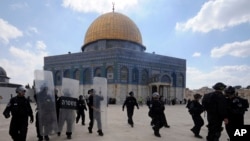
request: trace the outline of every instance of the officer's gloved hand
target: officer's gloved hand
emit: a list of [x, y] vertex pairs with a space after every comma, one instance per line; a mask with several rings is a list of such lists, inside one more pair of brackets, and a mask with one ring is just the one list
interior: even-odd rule
[[30, 123], [33, 123], [34, 119], [33, 115], [31, 116], [30, 117]]
[[10, 117], [10, 114], [8, 113], [3, 113], [3, 114], [6, 119]]

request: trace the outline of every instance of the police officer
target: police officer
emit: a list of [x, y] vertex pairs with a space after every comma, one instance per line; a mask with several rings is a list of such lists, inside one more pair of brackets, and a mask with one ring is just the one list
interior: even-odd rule
[[227, 125], [226, 126], [226, 130], [228, 135], [231, 140], [234, 134], [235, 130], [235, 129], [239, 128], [244, 125], [244, 114], [247, 109], [249, 106], [249, 104], [247, 100], [236, 96], [236, 92], [234, 87], [230, 86], [225, 89], [225, 93], [228, 98], [228, 121], [229, 121]]
[[103, 136], [104, 135], [102, 130], [101, 115], [100, 107], [101, 105], [101, 101], [105, 99], [101, 96], [95, 94], [95, 90], [94, 89], [90, 89], [88, 92], [89, 96], [88, 100], [89, 114], [90, 121], [88, 129], [90, 134], [91, 132], [92, 134], [92, 129], [94, 124], [94, 120], [98, 121], [97, 122], [97, 125], [98, 131], [97, 131], [99, 135], [99, 136]]
[[133, 117], [134, 110], [134, 106], [138, 107], [136, 108], [139, 109], [139, 108], [136, 98], [134, 97], [134, 93], [131, 91], [129, 94], [129, 95], [124, 102], [123, 106], [122, 107], [123, 112], [124, 110], [125, 105], [127, 109], [128, 124], [132, 125], [130, 126], [132, 127], [134, 126]]
[[53, 115], [55, 114], [56, 117], [56, 113], [52, 113], [54, 112], [53, 106], [54, 107], [55, 107], [55, 103], [52, 99], [48, 93], [48, 86], [41, 86], [40, 89], [40, 91], [34, 95], [34, 98], [37, 104], [36, 120], [35, 125], [36, 123], [36, 128], [38, 141], [42, 141], [44, 139], [47, 141], [49, 141], [49, 134], [53, 128], [53, 123], [55, 119], [53, 119], [54, 117]]
[[226, 85], [220, 82], [218, 82], [213, 86], [214, 92], [207, 94], [204, 95], [202, 102], [202, 104], [207, 112], [207, 116], [208, 126], [207, 124], [208, 130], [207, 141], [219, 141], [219, 139], [221, 135], [221, 131], [223, 130], [222, 124], [223, 120], [226, 125], [228, 123], [227, 108], [227, 101], [224, 95], [223, 96], [223, 91], [226, 87]]
[[189, 112], [191, 115], [194, 123], [194, 127], [190, 130], [194, 133], [194, 136], [198, 138], [202, 138], [203, 137], [199, 135], [201, 127], [204, 125], [204, 121], [201, 116], [201, 114], [204, 110], [204, 107], [200, 104], [199, 100], [201, 99], [202, 95], [201, 95], [197, 93], [197, 94], [194, 95], [194, 99], [191, 103], [190, 101], [189, 107], [188, 105]]
[[80, 119], [81, 117], [82, 119], [82, 125], [85, 125], [85, 114], [84, 110], [88, 111], [87, 110], [86, 104], [85, 99], [84, 101], [82, 94], [81, 96], [80, 94], [79, 99], [77, 102], [77, 113], [76, 122], [77, 124]]
[[164, 116], [164, 109], [165, 109], [163, 104], [160, 102], [159, 98], [159, 94], [156, 92], [155, 91], [152, 95], [152, 100], [149, 108], [150, 108], [149, 112], [149, 116], [152, 118], [152, 122], [153, 126], [152, 128], [154, 131], [154, 135], [157, 137], [161, 137], [160, 132], [159, 134], [159, 130], [163, 127], [165, 121]]
[[10, 124], [9, 133], [13, 140], [14, 141], [26, 141], [26, 138], [28, 130], [28, 117], [30, 117], [30, 123], [33, 123], [34, 118], [33, 116], [33, 112], [29, 101], [24, 97], [26, 90], [21, 86], [17, 88], [16, 89], [17, 96], [14, 97], [10, 99], [10, 101], [5, 109], [3, 113], [5, 117], [5, 118], [9, 118], [11, 112], [12, 118]]

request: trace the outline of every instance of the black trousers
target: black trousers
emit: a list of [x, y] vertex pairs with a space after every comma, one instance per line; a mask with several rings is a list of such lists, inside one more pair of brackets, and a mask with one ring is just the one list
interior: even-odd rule
[[78, 110], [77, 113], [76, 121], [77, 123], [80, 119], [81, 117], [82, 119], [82, 124], [85, 124], [85, 113], [82, 109], [82, 111]]
[[163, 127], [165, 122], [164, 119], [164, 115], [154, 115], [152, 118], [152, 122], [154, 126], [153, 125], [153, 129], [155, 133], [159, 133], [159, 130]]
[[194, 123], [194, 127], [192, 128], [192, 132], [193, 131], [195, 135], [199, 135], [201, 127], [204, 125], [204, 121], [201, 116], [202, 115], [192, 115], [192, 118]]
[[134, 124], [133, 120], [134, 108], [127, 108], [127, 114], [128, 120], [128, 124], [133, 125]]
[[230, 115], [228, 120], [229, 120], [228, 124], [225, 126], [226, 128], [227, 133], [230, 139], [234, 136], [235, 129], [237, 129], [241, 128], [244, 124], [244, 115], [242, 114], [236, 114], [238, 115], [234, 114], [236, 115]]
[[214, 116], [208, 115], [208, 130], [207, 141], [219, 141], [219, 139], [221, 135], [222, 129], [223, 131], [222, 123], [222, 119], [219, 118], [219, 117], [212, 115]]
[[26, 118], [20, 119], [20, 117], [14, 117], [14, 118], [12, 117], [9, 130], [9, 133], [13, 140], [14, 141], [26, 141], [26, 139], [28, 128], [28, 117]]

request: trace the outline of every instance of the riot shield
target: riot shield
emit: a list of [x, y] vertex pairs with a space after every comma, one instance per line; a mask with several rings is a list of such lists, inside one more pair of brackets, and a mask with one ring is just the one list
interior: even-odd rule
[[94, 95], [93, 96], [93, 107], [94, 105], [93, 115], [94, 119], [96, 122], [98, 130], [101, 129], [105, 130], [105, 129], [107, 126], [107, 79], [102, 77], [94, 77], [93, 82]]
[[61, 132], [64, 130], [63, 127], [66, 121], [66, 133], [71, 135], [72, 132], [74, 128], [76, 116], [77, 100], [79, 93], [79, 81], [77, 80], [67, 78], [63, 78], [62, 83], [62, 95], [59, 99], [60, 110], [59, 111], [59, 132]]
[[56, 104], [54, 90], [54, 86], [52, 72], [48, 71], [39, 70], [35, 70], [35, 81], [34, 79], [35, 87], [35, 93], [34, 97], [37, 104], [37, 105], [36, 126], [39, 127], [38, 132], [39, 132], [41, 136], [49, 135], [52, 134], [57, 133], [58, 129], [57, 119], [56, 110]]

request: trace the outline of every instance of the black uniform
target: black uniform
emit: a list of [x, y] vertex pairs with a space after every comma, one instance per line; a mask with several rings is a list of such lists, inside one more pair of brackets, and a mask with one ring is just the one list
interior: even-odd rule
[[134, 106], [138, 107], [136, 108], [139, 109], [139, 107], [136, 99], [134, 98], [136, 97], [130, 96], [128, 97], [127, 97], [123, 105], [122, 109], [124, 110], [125, 105], [127, 109], [128, 124], [132, 125], [131, 126], [132, 128], [134, 124], [133, 120]]
[[163, 104], [157, 99], [152, 99], [149, 112], [149, 116], [152, 118], [152, 122], [154, 126], [153, 125], [154, 134], [159, 137], [160, 137], [159, 131], [161, 127], [162, 128], [163, 127], [165, 122], [164, 111], [165, 108]]
[[14, 141], [26, 141], [26, 139], [28, 128], [28, 117], [30, 117], [30, 121], [33, 122], [33, 112], [30, 103], [25, 97], [21, 96], [16, 96], [12, 98], [11, 99], [3, 113], [6, 118], [10, 117], [10, 112], [12, 116], [12, 118], [10, 124], [9, 133], [13, 140]]
[[247, 109], [249, 106], [248, 100], [235, 96], [231, 98], [228, 98], [228, 119], [229, 121], [227, 125], [226, 126], [226, 130], [230, 138], [231, 139], [234, 135], [235, 129], [240, 128], [244, 125], [244, 114]]
[[77, 112], [76, 123], [78, 123], [79, 119], [82, 118], [82, 125], [85, 125], [85, 114], [84, 110], [88, 111], [87, 110], [87, 109], [85, 101], [83, 98], [79, 98], [79, 100], [77, 102]]
[[202, 103], [206, 111], [207, 111], [208, 129], [207, 141], [218, 141], [221, 135], [221, 131], [223, 130], [222, 124], [223, 120], [227, 118], [227, 102], [225, 97], [221, 91], [217, 91], [207, 94], [205, 94], [203, 98]]
[[190, 101], [188, 108], [189, 108], [189, 112], [191, 115], [194, 123], [194, 127], [191, 130], [197, 138], [199, 136], [200, 130], [203, 125], [204, 125], [204, 121], [202, 117], [201, 118], [201, 114], [204, 110], [204, 107], [198, 102], [200, 101], [194, 100], [191, 102]]

